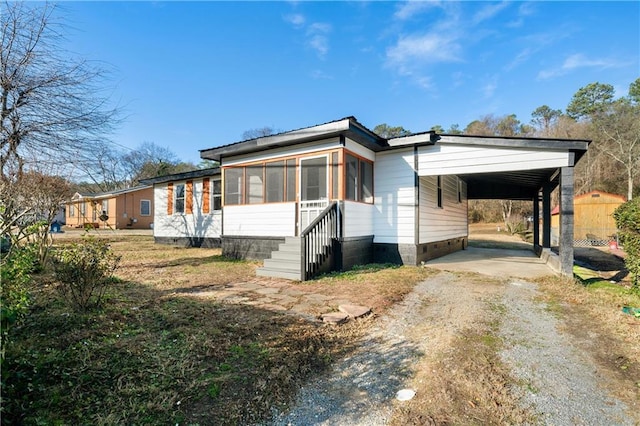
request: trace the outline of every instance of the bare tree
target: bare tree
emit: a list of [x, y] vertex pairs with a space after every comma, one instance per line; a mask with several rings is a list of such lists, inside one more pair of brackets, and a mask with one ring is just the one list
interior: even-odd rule
[[242, 139], [245, 140], [256, 139], [262, 137], [273, 135], [278, 133], [281, 131], [269, 126], [263, 126], [265, 127], [251, 129], [244, 131], [242, 135]]
[[2, 179], [10, 179], [21, 174], [27, 165], [42, 161], [64, 163], [90, 158], [95, 147], [105, 142], [104, 137], [117, 121], [117, 110], [109, 106], [108, 99], [104, 92], [105, 70], [87, 61], [74, 58], [61, 48], [64, 26], [53, 18], [54, 6], [23, 2], [6, 2], [0, 6], [1, 45], [0, 54], [0, 170]]
[[625, 172], [627, 187], [627, 199], [632, 200], [633, 194], [634, 182], [640, 174], [640, 105], [634, 105], [627, 99], [621, 99], [612, 104], [609, 111], [594, 118], [594, 124], [602, 136], [603, 142], [603, 152], [614, 160]]
[[0, 210], [0, 234], [9, 236], [14, 244], [24, 240], [35, 243], [38, 248], [40, 263], [44, 264], [50, 247], [52, 243], [49, 227], [61, 210], [61, 206], [72, 195], [68, 179], [58, 175], [45, 173], [38, 171], [25, 171], [19, 180], [0, 180], [0, 194], [2, 206]]

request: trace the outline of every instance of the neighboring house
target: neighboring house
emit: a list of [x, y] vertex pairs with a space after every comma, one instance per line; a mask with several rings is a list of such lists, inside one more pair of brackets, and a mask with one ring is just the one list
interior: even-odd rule
[[66, 203], [66, 226], [80, 228], [85, 227], [119, 229], [151, 229], [153, 222], [153, 188], [148, 185], [96, 194], [85, 194], [77, 193], [72, 197], [71, 201]]
[[[574, 198], [574, 241], [575, 245], [606, 245], [612, 241], [616, 241], [617, 226], [613, 217], [613, 213], [617, 207], [626, 202], [626, 198], [620, 195], [599, 191], [593, 191], [579, 195]], [[560, 216], [558, 205], [552, 210], [552, 239], [556, 239], [559, 229]]]
[[[221, 245], [225, 255], [266, 260], [258, 274], [304, 280], [322, 271], [348, 269], [354, 265], [375, 261], [416, 265], [422, 262], [466, 247], [468, 239], [467, 203], [469, 199], [509, 199], [532, 200], [535, 218], [543, 210], [542, 246], [536, 245], [538, 252], [550, 247], [550, 192], [560, 184], [562, 209], [570, 210], [573, 197], [573, 167], [586, 150], [590, 141], [572, 140], [439, 135], [432, 131], [388, 139], [378, 136], [351, 117], [332, 122], [200, 151], [201, 158], [220, 162], [221, 168], [221, 213], [212, 208], [213, 184], [218, 175], [212, 171], [202, 176], [184, 174], [153, 180], [157, 205], [155, 222], [168, 224], [153, 228], [158, 243], [193, 239], [194, 244]], [[561, 223], [563, 237], [560, 243], [559, 268], [566, 274], [571, 274], [573, 258], [572, 225], [568, 214]], [[535, 226], [535, 242], [540, 240], [540, 230]]]
[[220, 247], [221, 241], [222, 214], [221, 173], [219, 168], [192, 171], [143, 180], [144, 184], [153, 185], [155, 205], [154, 230], [154, 238], [156, 242], [199, 247]]

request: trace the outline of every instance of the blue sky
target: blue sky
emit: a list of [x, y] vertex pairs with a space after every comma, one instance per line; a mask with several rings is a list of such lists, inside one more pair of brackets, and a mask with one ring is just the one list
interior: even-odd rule
[[284, 131], [326, 122], [352, 115], [371, 129], [381, 122], [419, 132], [438, 124], [446, 128], [455, 123], [462, 128], [485, 115], [515, 114], [523, 122], [529, 122], [531, 112], [541, 104], [564, 110], [577, 89], [593, 81], [614, 85], [618, 95], [626, 95], [630, 83], [640, 76], [640, 2], [321, 2], [61, 2], [58, 10], [72, 30], [67, 35], [68, 51], [88, 59], [101, 61], [112, 71], [113, 100], [124, 107], [126, 118], [112, 138], [117, 144], [133, 148], [146, 141], [171, 149], [184, 161], [199, 162], [199, 150], [239, 141], [245, 130], [267, 126]]

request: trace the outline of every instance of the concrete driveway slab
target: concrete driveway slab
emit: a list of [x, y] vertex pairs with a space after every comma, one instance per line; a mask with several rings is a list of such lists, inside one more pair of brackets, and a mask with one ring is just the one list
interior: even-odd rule
[[460, 251], [426, 262], [425, 266], [442, 270], [464, 272], [473, 272], [496, 277], [515, 277], [529, 279], [550, 275], [554, 275], [554, 271], [548, 267], [545, 261], [537, 257], [531, 250], [493, 249], [469, 247], [465, 250]]

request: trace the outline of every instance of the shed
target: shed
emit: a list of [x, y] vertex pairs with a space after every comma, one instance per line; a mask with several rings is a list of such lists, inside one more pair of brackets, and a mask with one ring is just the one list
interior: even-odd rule
[[[620, 195], [599, 191], [593, 191], [579, 195], [574, 198], [574, 241], [575, 245], [605, 245], [614, 240], [617, 229], [615, 221], [613, 217], [613, 213], [617, 207], [626, 202], [626, 198]], [[552, 229], [557, 231], [559, 224], [559, 208], [557, 207], [552, 210]]]

